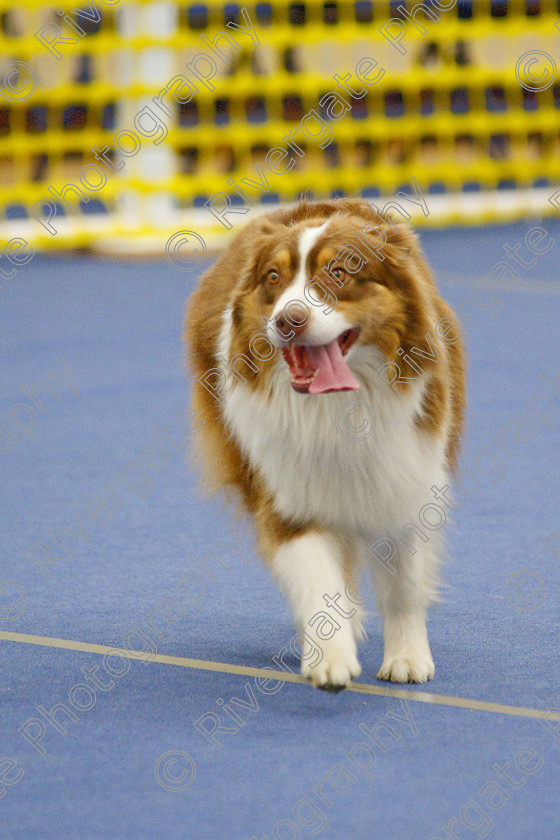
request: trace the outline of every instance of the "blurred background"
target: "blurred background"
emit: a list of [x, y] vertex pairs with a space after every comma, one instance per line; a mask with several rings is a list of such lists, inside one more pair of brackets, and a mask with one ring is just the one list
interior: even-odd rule
[[[162, 254], [171, 233], [187, 226], [196, 230], [212, 250], [247, 220], [245, 213], [228, 214], [229, 228], [206, 205], [218, 192], [254, 213], [305, 194], [317, 198], [347, 195], [368, 197], [382, 205], [400, 191], [412, 193], [411, 178], [430, 200], [428, 216], [410, 202], [407, 207], [414, 224], [437, 226], [485, 224], [555, 214], [558, 209], [549, 199], [560, 179], [560, 85], [554, 56], [560, 56], [560, 3], [556, 0], [451, 0], [439, 2], [325, 2], [197, 3], [102, 0], [25, 1], [19, 4], [0, 2], [0, 235], [2, 247], [13, 237], [22, 237], [35, 249], [85, 248], [135, 254], [146, 251]], [[290, 156], [273, 173], [266, 156], [273, 148], [287, 148]], [[323, 99], [330, 91], [343, 95], [347, 106]], [[54, 214], [56, 234], [39, 220]], [[358, 79], [356, 67], [367, 70], [365, 84]], [[296, 146], [289, 150], [285, 138], [291, 133]]]
[[[495, 840], [558, 840], [560, 713], [559, 565], [560, 555], [559, 345], [560, 137], [560, 0], [440, 0], [436, 2], [265, 2], [196, 4], [119, 0], [0, 1], [0, 658], [0, 782], [1, 840], [308, 840], [322, 831], [310, 810], [323, 812], [325, 840], [477, 837]], [[363, 196], [381, 209], [395, 201], [416, 228], [443, 296], [463, 323], [469, 361], [467, 432], [448, 543], [443, 601], [430, 612], [430, 636], [437, 672], [430, 686], [388, 686], [375, 679], [382, 655], [382, 627], [368, 598], [367, 642], [360, 646], [363, 685], [335, 697], [291, 681], [250, 709], [245, 698], [256, 668], [277, 668], [294, 634], [290, 611], [259, 558], [253, 536], [219, 500], [205, 500], [185, 456], [189, 441], [181, 426], [189, 399], [181, 346], [183, 310], [210, 256], [255, 215], [302, 197]], [[373, 775], [347, 762], [372, 731], [407, 708], [418, 727], [379, 748]], [[225, 716], [230, 697], [242, 719], [217, 748], [194, 724], [208, 714]], [[84, 704], [84, 683], [115, 649], [130, 665], [122, 673]], [[184, 578], [210, 567], [200, 605], [179, 596]], [[148, 637], [159, 659], [146, 667], [134, 651]], [[339, 767], [354, 767], [356, 780], [325, 787]], [[494, 770], [512, 767], [518, 779], [507, 794]], [[535, 762], [522, 779], [513, 764], [534, 751]], [[30, 728], [45, 735], [42, 747], [21, 734]], [[290, 653], [281, 663], [297, 674], [299, 659]], [[167, 607], [174, 592], [182, 615]]]

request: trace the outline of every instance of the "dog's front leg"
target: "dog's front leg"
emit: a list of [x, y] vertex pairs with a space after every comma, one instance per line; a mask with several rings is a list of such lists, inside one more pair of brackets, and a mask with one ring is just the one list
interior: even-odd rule
[[284, 542], [277, 548], [272, 561], [273, 571], [278, 584], [292, 607], [296, 625], [302, 641], [302, 672], [316, 687], [336, 692], [349, 685], [352, 678], [359, 676], [361, 669], [357, 657], [356, 638], [361, 638], [361, 609], [346, 596], [343, 566], [343, 550], [336, 537], [326, 532], [310, 531]]
[[435, 671], [426, 628], [426, 614], [428, 605], [435, 596], [437, 584], [438, 547], [435, 543], [440, 541], [434, 538], [434, 545], [424, 546], [418, 543], [414, 546], [415, 554], [400, 546], [390, 563], [375, 563], [373, 567], [378, 605], [383, 616], [384, 628], [384, 657], [377, 678], [403, 683], [410, 682], [422, 683], [433, 678]]

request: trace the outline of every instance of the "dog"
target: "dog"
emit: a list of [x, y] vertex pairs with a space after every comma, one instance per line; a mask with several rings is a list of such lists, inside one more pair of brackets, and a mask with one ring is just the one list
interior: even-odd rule
[[[377, 678], [397, 682], [425, 682], [435, 675], [426, 626], [427, 608], [437, 597], [443, 545], [440, 520], [446, 509], [432, 500], [446, 498], [451, 475], [456, 473], [465, 409], [465, 355], [457, 318], [439, 295], [414, 231], [359, 199], [340, 199], [322, 202], [307, 201], [256, 218], [234, 237], [221, 258], [203, 275], [188, 304], [183, 335], [194, 381], [191, 405], [204, 421], [199, 432], [204, 471], [210, 490], [232, 487], [256, 526], [259, 550], [291, 607], [303, 647], [301, 671], [316, 687], [338, 692], [361, 674], [356, 645], [364, 636], [362, 599], [348, 590], [366, 565], [372, 570], [377, 607], [383, 618], [384, 656]], [[313, 651], [312, 638], [321, 639]], [[359, 427], [354, 414], [362, 412]]]

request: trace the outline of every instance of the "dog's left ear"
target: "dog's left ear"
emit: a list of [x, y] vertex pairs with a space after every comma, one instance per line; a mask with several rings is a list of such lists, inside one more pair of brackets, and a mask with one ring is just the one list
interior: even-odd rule
[[385, 227], [385, 231], [387, 240], [385, 247], [382, 252], [389, 264], [392, 268], [403, 268], [420, 250], [419, 241], [417, 236], [413, 230], [404, 224], [398, 224], [392, 221]]
[[405, 225], [395, 223], [391, 220], [387, 224], [378, 218], [374, 222], [370, 221], [361, 228], [358, 237], [368, 249], [376, 256], [371, 259], [377, 258], [387, 270], [394, 272], [402, 272], [414, 253], [418, 251], [419, 247], [416, 235]]

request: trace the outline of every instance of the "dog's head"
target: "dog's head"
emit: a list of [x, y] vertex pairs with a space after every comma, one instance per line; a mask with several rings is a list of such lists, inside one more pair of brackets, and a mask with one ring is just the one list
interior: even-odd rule
[[[253, 367], [266, 377], [281, 349], [292, 386], [298, 392], [312, 393], [357, 389], [359, 385], [352, 372], [352, 361], [359, 347], [373, 348], [388, 362], [398, 361], [404, 376], [407, 371], [406, 355], [411, 346], [425, 344], [424, 336], [437, 320], [434, 304], [437, 294], [414, 233], [406, 226], [381, 217], [365, 202], [352, 200], [317, 204], [306, 202], [291, 211], [278, 211], [254, 223], [244, 242], [245, 251], [244, 266], [232, 303], [231, 357], [241, 353], [253, 360]], [[257, 374], [249, 369], [247, 379], [257, 380]]]

